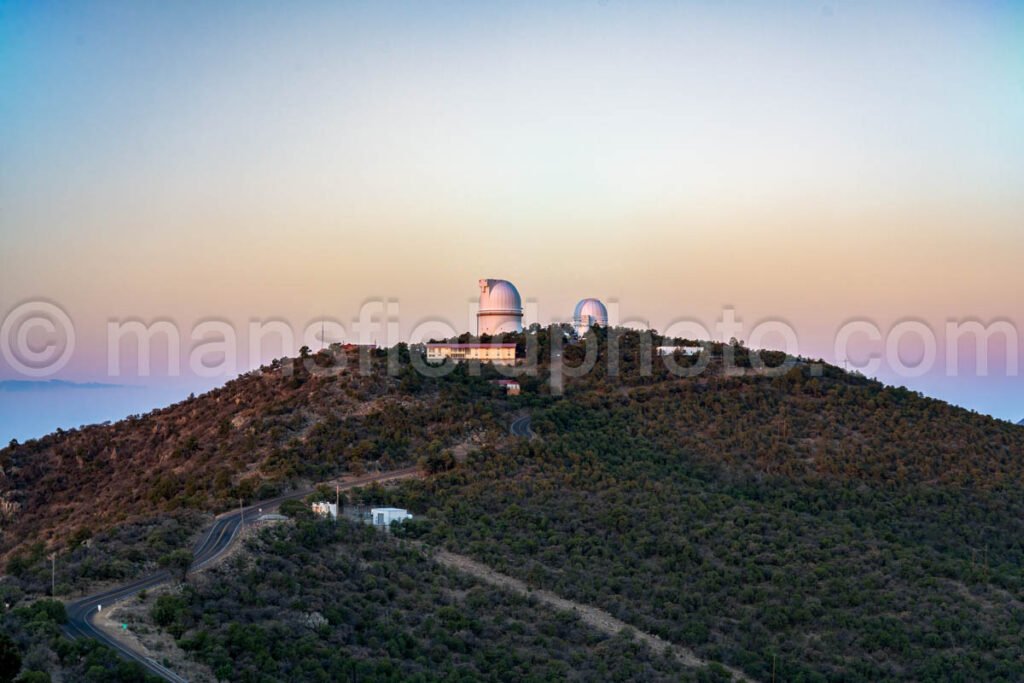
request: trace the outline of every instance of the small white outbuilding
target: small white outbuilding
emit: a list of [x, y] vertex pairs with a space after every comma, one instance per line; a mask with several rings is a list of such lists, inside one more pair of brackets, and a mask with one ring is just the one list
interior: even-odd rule
[[332, 519], [337, 519], [338, 512], [336, 504], [325, 502], [317, 502], [312, 504], [312, 511], [315, 515]]
[[400, 522], [412, 518], [412, 516], [407, 510], [399, 508], [382, 507], [380, 508], [371, 508], [371, 523], [376, 526], [389, 527], [392, 522]]
[[658, 346], [657, 351], [660, 356], [668, 356], [678, 352], [685, 356], [694, 356], [699, 354], [705, 349], [701, 346]]

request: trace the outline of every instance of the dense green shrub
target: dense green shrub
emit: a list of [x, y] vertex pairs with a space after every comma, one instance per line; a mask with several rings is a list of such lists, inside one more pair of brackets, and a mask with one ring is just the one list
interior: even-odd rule
[[280, 680], [441, 681], [578, 680], [641, 681], [690, 679], [690, 674], [673, 660], [658, 656], [628, 637], [608, 638], [582, 625], [577, 619], [446, 570], [412, 546], [399, 545], [387, 535], [365, 526], [306, 521], [264, 530], [247, 544], [247, 551], [220, 568], [206, 572], [182, 598], [169, 598], [151, 614], [158, 623], [183, 621], [187, 626], [178, 644], [211, 667], [222, 680], [245, 682]]

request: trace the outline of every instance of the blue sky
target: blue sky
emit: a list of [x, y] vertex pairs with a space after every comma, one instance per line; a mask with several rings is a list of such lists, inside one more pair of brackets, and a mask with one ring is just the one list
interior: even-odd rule
[[[348, 321], [368, 297], [401, 301], [403, 333], [426, 316], [460, 320], [479, 277], [509, 277], [553, 319], [587, 295], [620, 302], [623, 312], [662, 327], [684, 315], [712, 324], [725, 306], [749, 321], [783, 318], [800, 331], [802, 352], [832, 360], [832, 335], [848, 319], [869, 318], [887, 330], [903, 319], [920, 319], [939, 330], [948, 319], [1011, 320], [1020, 328], [1024, 229], [1024, 4], [980, 2], [608, 2], [567, 3], [0, 2], [0, 316], [26, 301], [55, 301], [75, 323], [78, 346], [58, 379], [107, 382], [105, 325], [112, 319], [170, 320], [186, 329], [203, 320], [283, 319], [298, 327], [325, 315]], [[1018, 377], [950, 378], [935, 373], [910, 383], [934, 395], [1007, 418], [1024, 417]], [[207, 386], [207, 377], [117, 379], [154, 388]], [[6, 430], [23, 433], [24, 409]], [[0, 379], [20, 378], [0, 359]], [[128, 408], [111, 398], [111, 416]]]

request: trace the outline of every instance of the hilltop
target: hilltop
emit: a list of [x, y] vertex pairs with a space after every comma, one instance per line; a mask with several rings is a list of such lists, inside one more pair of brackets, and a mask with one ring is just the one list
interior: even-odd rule
[[[388, 371], [388, 351], [378, 349], [362, 359], [352, 351], [338, 363], [327, 354], [276, 361], [199, 397], [115, 423], [67, 430], [0, 450], [0, 554], [28, 542], [59, 545], [82, 540], [119, 522], [185, 510], [213, 512], [344, 473], [401, 467], [469, 443], [498, 445], [513, 411], [536, 407], [535, 428], [557, 432], [587, 429], [597, 438], [609, 419], [618, 420], [624, 435], [641, 430], [644, 449], [682, 450], [706, 463], [769, 475], [859, 479], [880, 483], [966, 484], [983, 489], [1024, 482], [1023, 436], [1007, 424], [822, 364], [801, 362], [777, 377], [753, 366], [743, 346], [733, 350], [735, 368], [723, 370], [724, 345], [714, 345], [709, 366], [693, 378], [676, 377], [657, 356], [647, 370], [640, 358], [641, 337], [630, 331], [619, 342], [619, 367], [613, 377], [608, 368], [609, 348], [601, 332], [594, 367], [582, 377], [564, 379], [564, 396], [553, 395], [549, 364], [551, 338], [543, 331], [538, 336], [540, 364], [535, 375], [520, 378], [523, 396], [507, 397], [487, 379], [500, 376], [487, 365], [476, 377], [463, 365], [442, 379], [422, 377], [409, 363], [408, 349], [402, 346], [392, 359], [399, 371]], [[580, 344], [565, 347], [565, 361], [570, 366], [584, 359]], [[779, 365], [785, 356], [767, 353], [763, 362]], [[676, 364], [697, 365], [693, 358], [680, 358]], [[525, 336], [514, 338], [523, 353]], [[659, 419], [644, 427], [653, 412]]]
[[[305, 670], [313, 677], [355, 666], [348, 656], [328, 660], [338, 648], [375, 668], [386, 655], [405, 673], [430, 671], [416, 663], [433, 651], [447, 650], [466, 674], [497, 676], [552, 656], [542, 616], [531, 617], [543, 630], [486, 615], [485, 604], [509, 608], [494, 590], [468, 587], [422, 562], [420, 547], [459, 553], [531, 587], [599, 609], [644, 632], [759, 679], [872, 681], [876, 680], [1019, 679], [1024, 673], [1017, 618], [1024, 594], [1019, 568], [1024, 562], [1024, 432], [1008, 424], [804, 358], [772, 373], [739, 344], [710, 346], [704, 359], [673, 355], [675, 365], [703, 372], [678, 377], [657, 355], [646, 365], [643, 335], [623, 332], [614, 346], [599, 329], [594, 369], [578, 377], [565, 373], [563, 392], [552, 391], [551, 366], [542, 361], [534, 376], [521, 377], [522, 395], [508, 397], [490, 381], [498, 372], [486, 366], [477, 377], [464, 365], [445, 377], [425, 378], [410, 368], [408, 348], [397, 349], [398, 372], [387, 372], [387, 351], [374, 354], [371, 372], [325, 373], [280, 362], [242, 377], [219, 390], [121, 423], [62, 433], [3, 450], [3, 496], [10, 510], [3, 545], [21, 576], [45, 575], [46, 567], [31, 543], [73, 546], [94, 532], [94, 552], [117, 542], [110, 525], [125, 519], [154, 518], [163, 545], [186, 536], [211, 511], [346, 472], [420, 462], [431, 476], [372, 492], [372, 500], [408, 507], [417, 515], [388, 542], [328, 532], [309, 519], [259, 535], [230, 568], [191, 583], [165, 624], [188, 655], [217, 671], [233, 660], [239, 680], [257, 680], [268, 656], [283, 670]], [[507, 641], [516, 653], [508, 668], [455, 655], [484, 634]], [[678, 680], [679, 672], [641, 648], [631, 654], [649, 680]], [[565, 645], [582, 667], [595, 667], [595, 634], [579, 632]], [[372, 601], [338, 596], [328, 577], [342, 571], [374, 593]], [[304, 612], [292, 605], [316, 605], [329, 626], [303, 631]], [[528, 412], [535, 439], [511, 438], [508, 423]], [[241, 639], [236, 625], [241, 615], [263, 625], [260, 638]], [[583, 345], [568, 345], [562, 355], [571, 366], [587, 357]], [[425, 623], [408, 606], [421, 602], [439, 611]], [[542, 359], [550, 356], [551, 338], [543, 331], [536, 338]], [[302, 581], [281, 579], [295, 574], [295, 553], [302, 554]], [[611, 650], [628, 679], [621, 642]], [[471, 613], [468, 622], [452, 618], [454, 604]], [[267, 603], [283, 607], [279, 617], [263, 617]], [[764, 353], [769, 368], [787, 360], [780, 354]], [[306, 652], [324, 659], [314, 667]]]
[[488, 402], [468, 399], [474, 389], [484, 400], [498, 391], [482, 380], [450, 381], [441, 385], [420, 383], [408, 368], [395, 378], [386, 373], [387, 355], [382, 352], [369, 356], [370, 371], [361, 373], [358, 356], [352, 353], [344, 369], [335, 368], [327, 354], [303, 359], [282, 359], [198, 397], [111, 424], [63, 431], [0, 450], [0, 555], [26, 543], [73, 544], [123, 521], [183, 510], [216, 511], [270, 497], [283, 488], [322, 480], [340, 473], [399, 467], [463, 442], [506, 429]]

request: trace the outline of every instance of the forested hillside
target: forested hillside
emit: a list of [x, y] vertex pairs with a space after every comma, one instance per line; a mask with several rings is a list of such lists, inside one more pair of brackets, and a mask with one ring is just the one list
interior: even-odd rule
[[[629, 644], [597, 640], [547, 612], [440, 570], [397, 541], [408, 540], [461, 553], [536, 587], [606, 611], [629, 624], [763, 681], [1021, 680], [1024, 675], [1024, 429], [809, 360], [794, 361], [777, 373], [782, 354], [756, 356], [739, 344], [710, 346], [701, 357], [671, 357], [683, 376], [643, 350], [664, 340], [624, 331], [612, 344], [605, 329], [591, 332], [597, 362], [587, 374], [563, 373], [562, 391], [545, 361], [521, 379], [522, 396], [506, 396], [487, 380], [498, 376], [493, 367], [476, 374], [465, 365], [443, 378], [424, 378], [408, 366], [408, 350], [400, 349], [401, 370], [389, 376], [382, 351], [371, 374], [286, 372], [275, 366], [247, 375], [215, 392], [140, 418], [56, 435], [3, 450], [4, 546], [19, 582], [4, 594], [26, 601], [46, 590], [45, 551], [58, 546], [89, 570], [65, 573], [67, 584], [142, 571], [171, 540], [187, 538], [204, 513], [345, 472], [420, 462], [431, 476], [372, 493], [375, 501], [410, 508], [417, 517], [388, 540], [303, 524], [269, 531], [234, 564], [192, 582], [161, 618], [189, 652], [228, 680], [255, 680], [274, 661], [298, 681], [362, 672], [368, 679], [431, 678], [441, 660], [454, 677], [502, 678], [530, 671], [558, 679], [580, 671], [583, 679], [691, 676]], [[543, 330], [516, 343], [551, 359], [558, 340]], [[175, 511], [174, 523], [137, 521], [118, 534], [108, 527], [144, 508], [157, 517]], [[528, 412], [536, 439], [509, 437], [508, 423]], [[296, 630], [293, 622], [311, 611], [324, 616], [324, 629]], [[587, 361], [585, 344], [560, 349], [569, 366]], [[122, 541], [152, 528], [129, 557]], [[98, 501], [80, 491], [91, 486], [106, 492]], [[502, 656], [480, 643], [500, 641]], [[232, 665], [246, 677], [227, 676]]]
[[402, 546], [383, 533], [366, 526], [301, 519], [296, 524], [263, 530], [247, 543], [245, 551], [215, 571], [196, 578], [181, 594], [161, 596], [151, 605], [152, 618], [174, 634], [182, 648], [207, 665], [220, 680], [253, 683], [276, 681], [546, 681], [694, 681], [697, 673], [686, 670], [672, 658], [659, 656], [628, 638], [607, 638], [585, 627], [571, 614], [553, 612], [531, 601], [491, 588], [433, 563], [415, 548]]
[[457, 471], [402, 487], [407, 501], [426, 515], [404, 529], [405, 535], [464, 553], [542, 588], [607, 609], [619, 618], [760, 678], [794, 681], [965, 680], [1020, 680], [1024, 675], [1024, 493], [1024, 435], [1019, 428], [828, 368], [815, 378], [810, 365], [801, 365], [778, 377], [754, 375], [629, 383], [614, 390], [590, 379], [575, 382], [566, 399], [533, 401], [533, 427], [540, 439], [481, 456]]
[[[491, 385], [462, 373], [443, 384], [421, 382], [407, 365], [398, 376], [388, 376], [384, 352], [372, 356], [372, 371], [364, 374], [354, 353], [344, 369], [332, 368], [332, 359], [326, 354], [271, 365], [247, 374], [210, 393], [110, 425], [95, 425], [57, 433], [0, 450], [0, 558], [18, 546], [72, 547], [112, 525], [183, 509], [217, 512], [234, 505], [270, 497], [283, 488], [321, 480], [341, 473], [403, 466], [467, 439], [506, 429], [487, 398], [498, 393]], [[480, 400], [466, 401], [473, 386]]]

